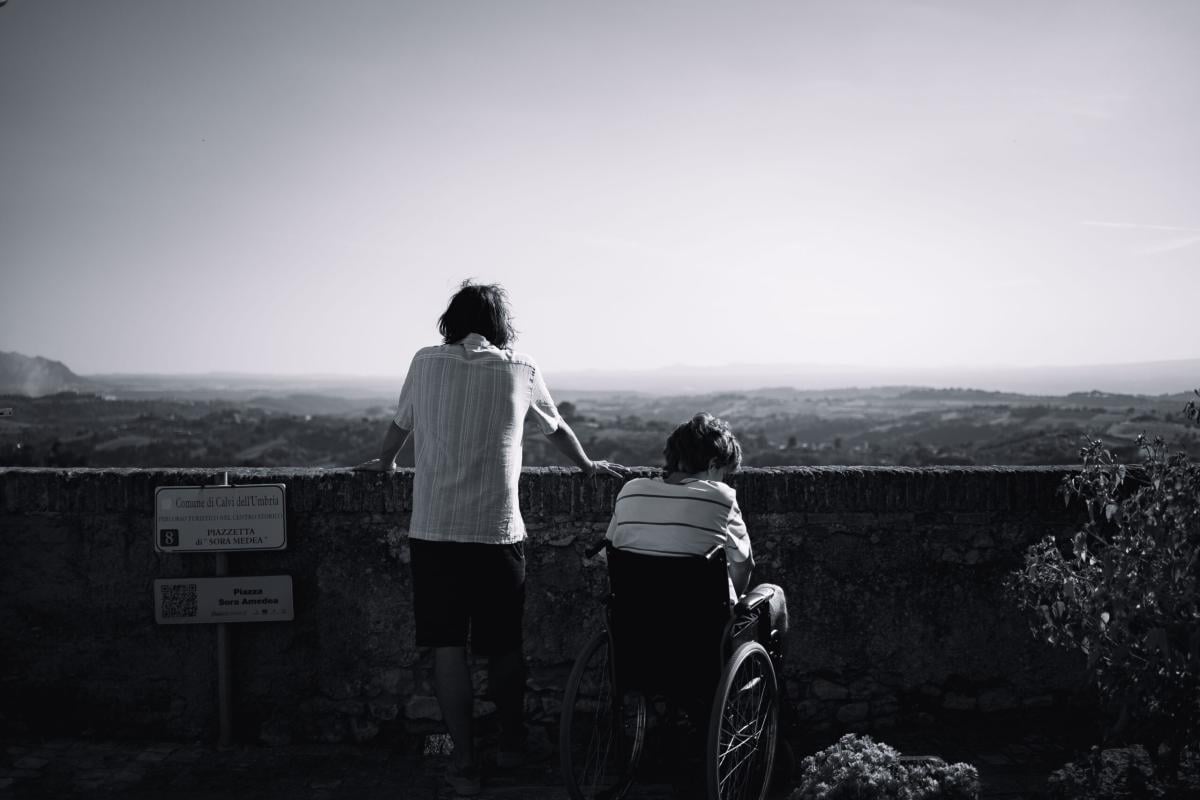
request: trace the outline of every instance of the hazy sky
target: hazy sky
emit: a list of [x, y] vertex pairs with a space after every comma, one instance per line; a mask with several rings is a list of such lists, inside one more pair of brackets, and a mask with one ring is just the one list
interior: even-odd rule
[[522, 334], [517, 348], [533, 353], [547, 372], [741, 362], [913, 365], [1098, 363], [1196, 357], [1200, 264], [1200, 3], [1194, 0], [927, 2], [522, 2], [9, 0], [0, 10], [0, 349], [59, 359], [81, 373], [225, 371], [380, 374], [402, 373], [414, 349], [437, 341], [435, 322], [452, 290], [468, 275], [509, 286]]

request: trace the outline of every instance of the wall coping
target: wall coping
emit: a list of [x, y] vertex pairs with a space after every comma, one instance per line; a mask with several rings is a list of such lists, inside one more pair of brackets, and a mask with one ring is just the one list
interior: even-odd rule
[[[1064, 477], [1079, 470], [1079, 466], [969, 466], [937, 467], [821, 466], [746, 468], [730, 479], [744, 513], [912, 513], [933, 512], [1060, 515], [1066, 510], [1060, 488]], [[0, 513], [124, 513], [152, 516], [154, 488], [161, 486], [208, 484], [218, 472], [226, 472], [231, 483], [284, 483], [288, 486], [287, 503], [290, 513], [390, 513], [411, 511], [413, 470], [409, 468], [386, 474], [353, 472], [350, 468], [104, 468], [36, 468], [0, 467]], [[624, 479], [607, 476], [587, 476], [574, 467], [535, 467], [523, 469], [519, 488], [521, 508], [532, 513], [581, 517], [608, 517]], [[631, 477], [657, 476], [657, 468], [633, 467]]]

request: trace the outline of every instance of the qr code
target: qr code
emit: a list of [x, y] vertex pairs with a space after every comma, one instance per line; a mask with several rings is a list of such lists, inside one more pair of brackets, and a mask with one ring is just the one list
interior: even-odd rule
[[166, 585], [162, 586], [161, 607], [162, 618], [178, 618], [193, 617], [197, 615], [198, 609], [197, 603], [198, 591], [197, 584], [186, 584]]

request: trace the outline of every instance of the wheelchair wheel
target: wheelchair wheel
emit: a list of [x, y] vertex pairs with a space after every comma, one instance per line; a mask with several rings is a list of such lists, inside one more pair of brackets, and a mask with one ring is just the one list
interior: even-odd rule
[[615, 697], [608, 632], [600, 631], [588, 641], [574, 664], [565, 689], [560, 723], [559, 744], [562, 774], [572, 800], [616, 800], [624, 795], [632, 782], [645, 740], [647, 713], [645, 699], [640, 693], [628, 693], [623, 697]]
[[762, 800], [768, 792], [778, 736], [778, 686], [771, 660], [766, 650], [758, 642], [747, 642], [737, 648], [723, 671], [713, 703], [709, 726], [706, 759], [708, 794], [709, 800]]

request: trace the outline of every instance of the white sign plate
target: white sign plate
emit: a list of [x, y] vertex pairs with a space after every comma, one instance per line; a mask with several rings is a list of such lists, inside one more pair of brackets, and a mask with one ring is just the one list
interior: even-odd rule
[[158, 624], [178, 624], [292, 621], [294, 617], [292, 578], [288, 575], [271, 576], [250, 576], [160, 579], [154, 580], [155, 619]]
[[257, 550], [281, 550], [286, 548], [285, 487], [282, 483], [261, 485], [157, 487], [155, 494], [155, 549], [160, 552], [207, 552]]

